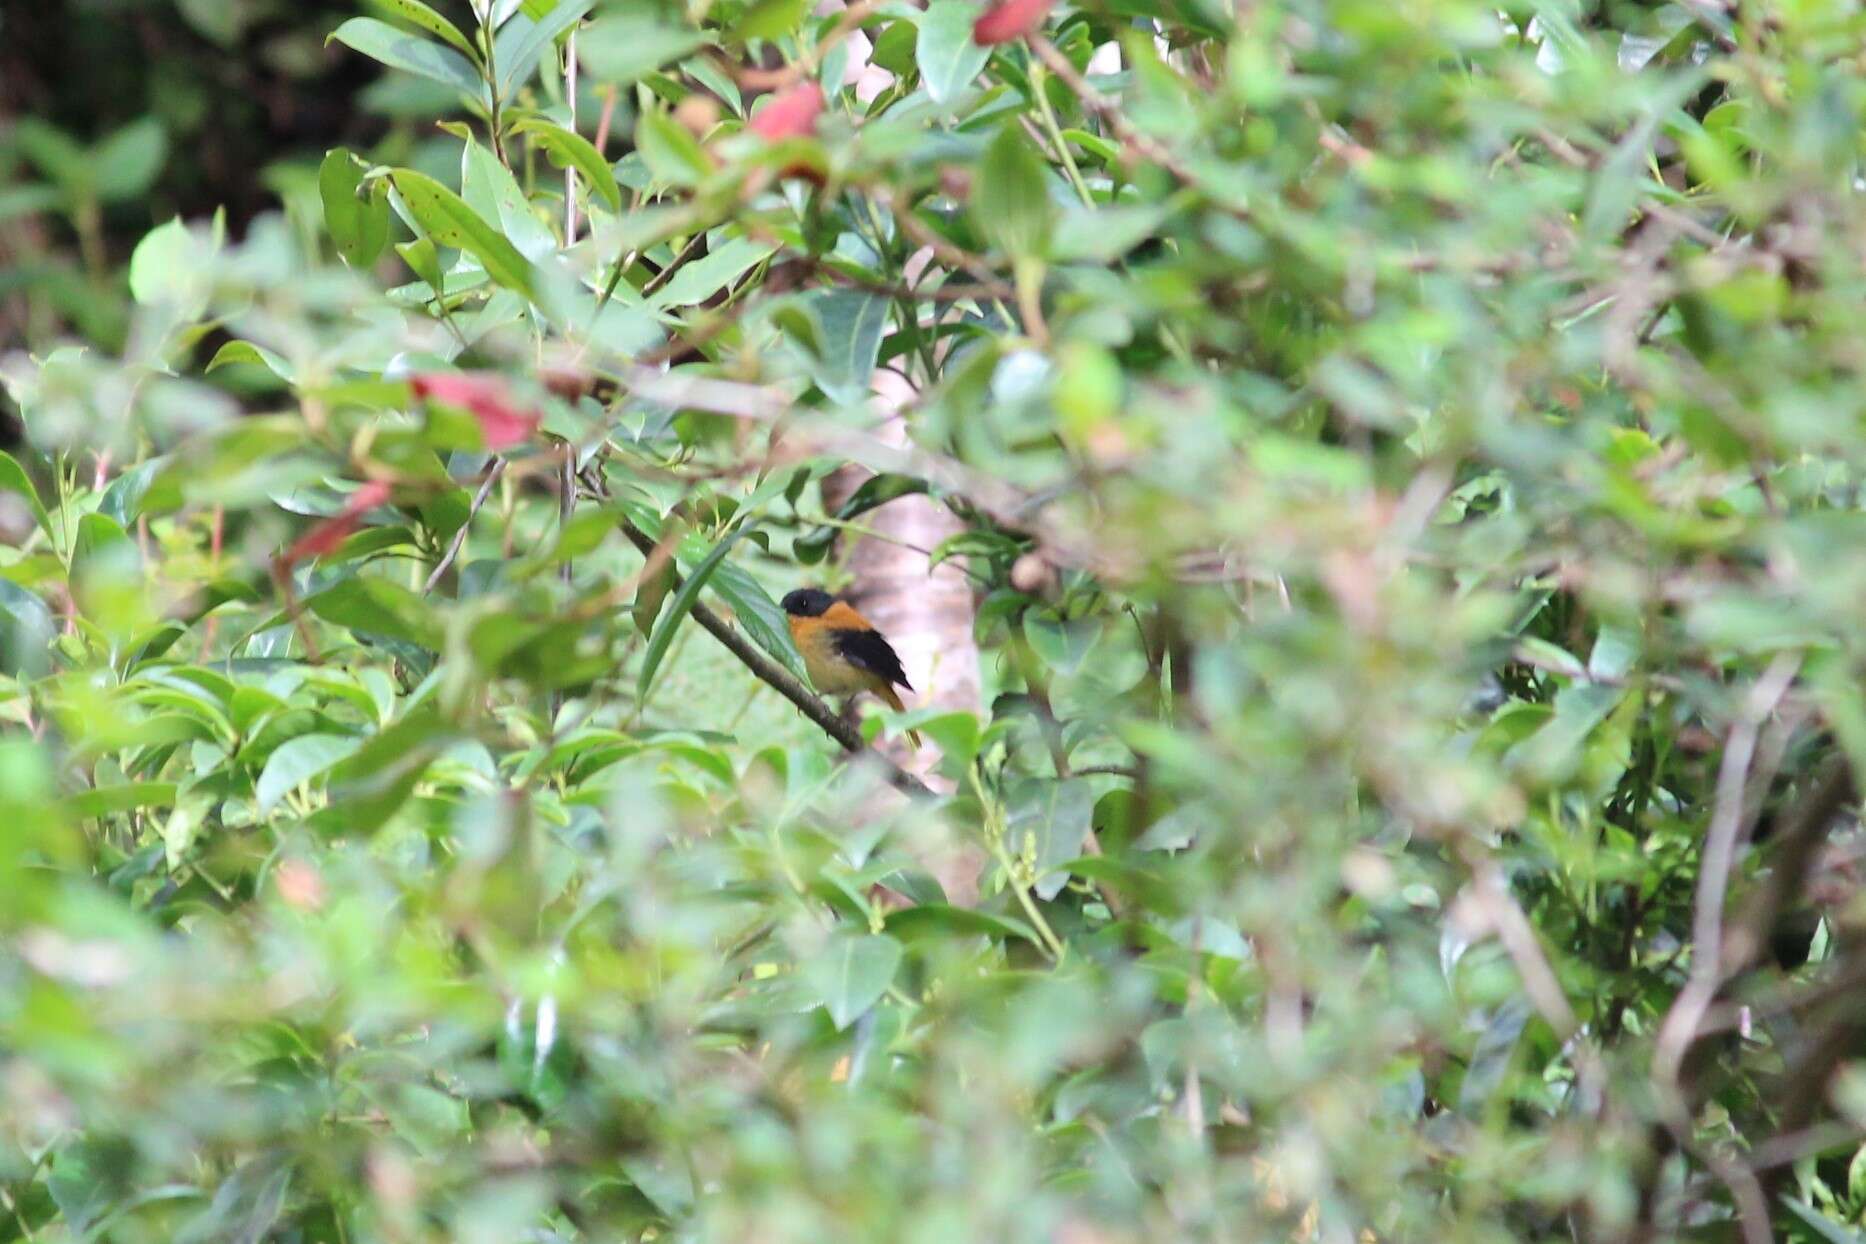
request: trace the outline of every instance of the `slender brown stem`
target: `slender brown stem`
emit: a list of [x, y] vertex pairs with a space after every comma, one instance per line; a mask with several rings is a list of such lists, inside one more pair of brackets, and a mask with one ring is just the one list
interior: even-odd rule
[[447, 570], [457, 558], [464, 545], [474, 518], [481, 509], [490, 493], [504, 473], [507, 461], [503, 458], [495, 458], [493, 464], [470, 506], [469, 514], [454, 535], [447, 550], [426, 581], [424, 591], [431, 593]]

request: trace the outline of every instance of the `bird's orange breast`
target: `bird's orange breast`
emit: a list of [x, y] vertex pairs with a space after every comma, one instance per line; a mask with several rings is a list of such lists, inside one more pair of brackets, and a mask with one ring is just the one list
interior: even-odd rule
[[860, 691], [874, 689], [880, 680], [848, 661], [839, 651], [833, 633], [836, 629], [851, 629], [847, 623], [832, 624], [828, 619], [836, 612], [834, 608], [821, 617], [790, 617], [787, 622], [812, 684], [819, 693], [833, 696], [852, 695]]

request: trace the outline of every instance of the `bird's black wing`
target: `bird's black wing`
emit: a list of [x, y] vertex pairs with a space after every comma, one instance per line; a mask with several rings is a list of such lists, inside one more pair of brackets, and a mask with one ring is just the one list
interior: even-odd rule
[[852, 664], [878, 676], [890, 683], [912, 690], [896, 653], [879, 631], [871, 629], [859, 629], [838, 628], [831, 633], [838, 652]]

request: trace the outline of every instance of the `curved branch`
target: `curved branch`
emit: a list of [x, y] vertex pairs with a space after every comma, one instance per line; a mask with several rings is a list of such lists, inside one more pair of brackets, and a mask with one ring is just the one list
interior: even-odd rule
[[[932, 797], [935, 793], [897, 764], [867, 747], [859, 732], [783, 666], [766, 654], [707, 606], [695, 600], [689, 610], [691, 617], [740, 660], [755, 676], [779, 692], [851, 754], [867, 752], [881, 767], [889, 783], [905, 793], [916, 797]], [[645, 555], [653, 556], [656, 546], [654, 539], [625, 520], [620, 524], [625, 535]]]

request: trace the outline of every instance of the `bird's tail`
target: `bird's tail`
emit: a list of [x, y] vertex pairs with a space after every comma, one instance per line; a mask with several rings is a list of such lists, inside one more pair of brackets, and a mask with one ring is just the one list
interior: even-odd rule
[[[891, 686], [883, 685], [877, 689], [877, 693], [886, 704], [896, 712], [905, 712], [905, 707], [899, 696]], [[921, 744], [921, 739], [917, 731], [909, 729], [907, 734], [911, 747], [918, 748]]]

